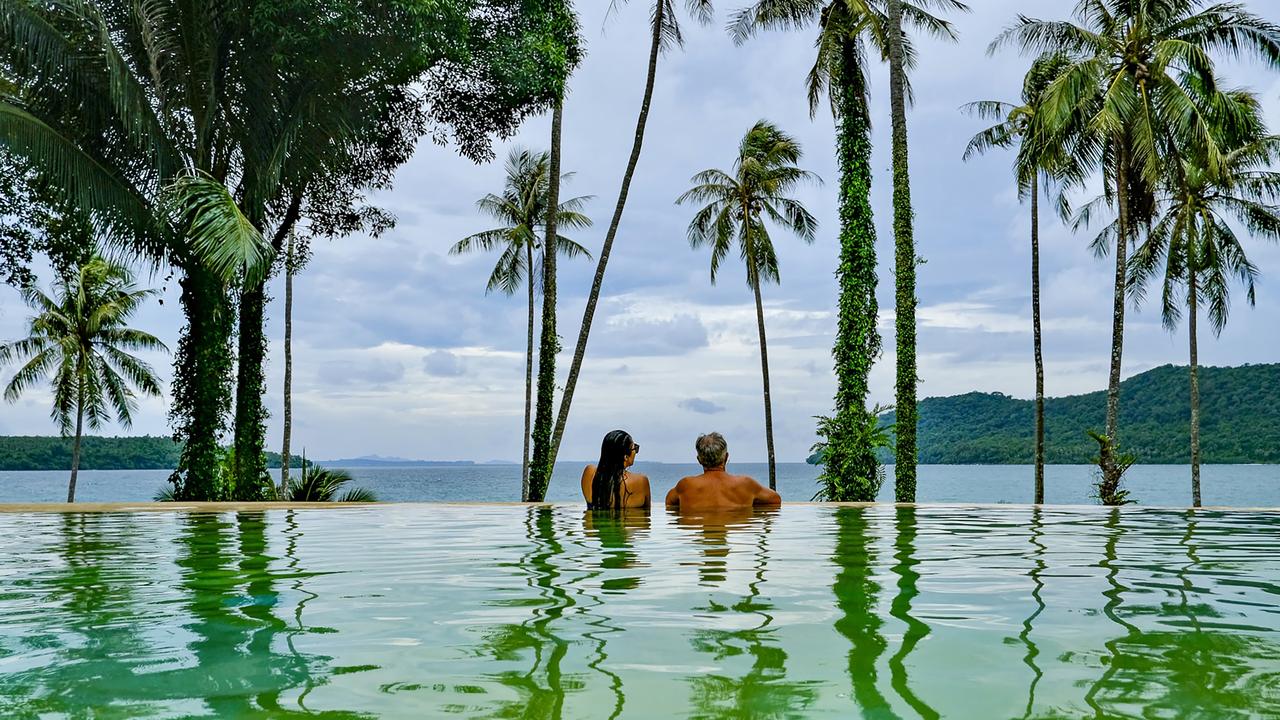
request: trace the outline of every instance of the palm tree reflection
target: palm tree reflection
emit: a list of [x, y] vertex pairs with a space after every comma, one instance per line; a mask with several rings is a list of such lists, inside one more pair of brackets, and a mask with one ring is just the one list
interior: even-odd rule
[[874, 576], [877, 553], [868, 529], [868, 509], [859, 507], [839, 507], [834, 510], [837, 530], [833, 561], [839, 568], [833, 588], [837, 604], [842, 613], [834, 627], [851, 645], [847, 658], [847, 670], [853, 690], [853, 696], [864, 716], [870, 718], [897, 718], [887, 700], [879, 690], [877, 679], [878, 658], [887, 650], [887, 643], [880, 631], [884, 623], [877, 610], [878, 598], [882, 589]]
[[[56, 516], [55, 542], [40, 549], [41, 558], [57, 558], [47, 566], [0, 585], [0, 600], [18, 599], [21, 617], [5, 619], [20, 622], [23, 634], [16, 639], [16, 649], [0, 647], [0, 660], [16, 654], [11, 669], [0, 675], [0, 718], [89, 717], [104, 713], [141, 717], [156, 713], [156, 700], [136, 678], [160, 655], [139, 628], [149, 614], [136, 590], [148, 582], [146, 567], [118, 560], [139, 550], [127, 546], [127, 538], [145, 536], [145, 532], [134, 528], [131, 516], [69, 513]], [[36, 665], [22, 662], [22, 656], [53, 656]]]
[[[811, 683], [787, 679], [786, 664], [789, 657], [779, 641], [773, 615], [774, 605], [764, 590], [769, 559], [769, 535], [777, 510], [755, 510], [746, 509], [705, 513], [682, 513], [676, 518], [679, 526], [697, 531], [703, 559], [699, 566], [699, 576], [704, 585], [718, 586], [729, 580], [730, 531], [744, 528], [759, 536], [752, 558], [751, 580], [746, 585], [747, 594], [723, 603], [711, 595], [707, 605], [694, 610], [713, 615], [717, 627], [692, 632], [691, 643], [695, 650], [711, 655], [718, 666], [716, 671], [699, 674], [688, 678], [694, 692], [691, 699], [696, 717], [805, 717], [804, 709], [812, 704], [817, 695]], [[751, 664], [741, 676], [736, 677], [726, 671], [729, 665], [749, 659]], [[750, 624], [739, 628], [725, 627], [745, 623]]]
[[916, 516], [914, 507], [897, 507], [897, 535], [895, 543], [895, 564], [891, 570], [900, 577], [897, 584], [898, 592], [891, 603], [890, 614], [907, 625], [900, 648], [889, 660], [892, 686], [899, 696], [923, 718], [933, 720], [940, 717], [936, 711], [915, 694], [908, 684], [906, 660], [916, 646], [930, 631], [929, 626], [911, 614], [912, 602], [918, 595], [917, 583], [920, 577], [915, 567], [920, 561], [915, 558]]
[[517, 692], [521, 700], [501, 705], [490, 717], [556, 720], [562, 716], [566, 690], [561, 666], [569, 650], [569, 642], [555, 633], [552, 626], [576, 603], [567, 590], [568, 583], [561, 580], [562, 573], [555, 561], [564, 556], [564, 548], [556, 533], [554, 508], [539, 505], [528, 507], [525, 525], [529, 548], [518, 564], [525, 571], [527, 587], [536, 593], [536, 599], [524, 597], [511, 601], [495, 601], [490, 604], [530, 606], [531, 614], [524, 622], [500, 625], [487, 634], [479, 655], [507, 662], [522, 662], [527, 655], [532, 654], [532, 666], [522, 671], [513, 670], [496, 673], [499, 682]]
[[1031, 637], [1034, 622], [1046, 608], [1042, 595], [1044, 587], [1043, 575], [1047, 565], [1043, 558], [1048, 547], [1042, 542], [1043, 530], [1043, 512], [1041, 506], [1034, 506], [1031, 511], [1030, 542], [1035, 548], [1030, 556], [1033, 560], [1033, 566], [1029, 573], [1033, 583], [1032, 597], [1035, 603], [1035, 610], [1024, 620], [1019, 638], [1026, 648], [1024, 662], [1031, 670], [1033, 675], [1028, 691], [1028, 698], [1023, 718], [1030, 718], [1034, 707], [1036, 689], [1044, 674], [1035, 660], [1041, 653]]

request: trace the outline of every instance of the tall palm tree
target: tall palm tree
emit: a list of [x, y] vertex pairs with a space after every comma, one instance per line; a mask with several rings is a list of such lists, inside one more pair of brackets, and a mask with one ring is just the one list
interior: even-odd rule
[[[1154, 215], [1155, 193], [1178, 151], [1178, 141], [1188, 140], [1202, 147], [1208, 168], [1217, 169], [1224, 153], [1213, 136], [1213, 121], [1225, 96], [1212, 91], [1217, 85], [1211, 53], [1217, 51], [1230, 55], [1255, 54], [1270, 66], [1280, 68], [1280, 27], [1246, 11], [1242, 4], [1227, 2], [1206, 6], [1199, 0], [1170, 0], [1166, 2], [1133, 2], [1129, 0], [1079, 0], [1075, 10], [1075, 22], [1042, 20], [1024, 17], [994, 40], [991, 51], [1014, 42], [1030, 53], [1065, 52], [1073, 61], [1045, 91], [1041, 112], [1045, 134], [1071, 144], [1067, 153], [1103, 171], [1107, 204], [1115, 208], [1117, 219], [1102, 248], [1114, 245], [1115, 259], [1111, 352], [1104, 437], [1114, 446], [1117, 441], [1119, 396], [1123, 348], [1128, 247], [1137, 242], [1139, 228], [1148, 225]], [[1117, 483], [1123, 464], [1107, 461], [1105, 452], [1100, 468], [1106, 482]]]
[[[557, 357], [560, 347], [557, 325], [557, 256], [555, 244], [543, 246], [543, 300], [538, 357], [538, 374], [534, 420], [530, 435], [533, 448], [530, 471], [522, 485], [521, 502], [529, 502], [533, 496], [544, 497], [554, 468], [551, 444], [554, 420], [554, 401]], [[547, 206], [559, 206], [562, 132], [563, 122], [563, 95], [556, 103], [552, 113]], [[549, 213], [545, 222], [545, 235], [552, 236], [559, 234], [556, 213]]]
[[0, 364], [23, 363], [4, 390], [5, 400], [15, 403], [23, 392], [45, 377], [52, 375], [53, 405], [51, 414], [64, 436], [74, 436], [67, 502], [74, 502], [84, 425], [96, 430], [113, 415], [124, 428], [130, 427], [136, 404], [131, 384], [147, 396], [160, 396], [159, 384], [150, 365], [126, 351], [168, 350], [155, 336], [126, 326], [126, 321], [156, 291], [138, 289], [129, 270], [96, 256], [76, 269], [73, 276], [59, 280], [53, 298], [31, 285], [22, 291], [24, 302], [37, 313], [28, 320], [28, 337], [0, 346]]
[[[486, 292], [499, 290], [508, 295], [514, 294], [521, 284], [526, 285], [528, 298], [526, 377], [522, 479], [522, 498], [529, 496], [530, 443], [535, 319], [535, 288], [540, 283], [546, 246], [544, 229], [548, 219], [548, 187], [551, 175], [549, 153], [513, 148], [507, 160], [505, 187], [501, 195], [487, 194], [476, 203], [478, 209], [505, 224], [501, 227], [473, 234], [457, 242], [450, 250], [450, 254], [501, 249], [501, 254], [489, 278]], [[591, 226], [592, 221], [580, 211], [591, 196], [580, 196], [560, 202], [555, 217], [557, 228], [583, 229]], [[555, 249], [566, 257], [591, 256], [584, 247], [560, 233], [557, 229]], [[571, 173], [560, 177], [567, 180]]]
[[[868, 105], [867, 44], [883, 60], [889, 53], [885, 0], [758, 0], [753, 4], [733, 12], [728, 32], [739, 45], [762, 29], [801, 29], [817, 25], [816, 60], [806, 79], [811, 114], [815, 114], [823, 95], [828, 93], [836, 125], [837, 162], [840, 172], [840, 254], [836, 272], [840, 288], [836, 339], [833, 349], [837, 379], [834, 415], [820, 419], [819, 430], [823, 468], [821, 497], [835, 501], [874, 501], [884, 477], [875, 454], [879, 433], [877, 411], [867, 408], [870, 368], [881, 352], [881, 341], [877, 329], [875, 229], [870, 202], [871, 181], [871, 123]], [[954, 37], [949, 24], [927, 10], [932, 7], [947, 7], [950, 3], [929, 0], [901, 5], [902, 20], [916, 29], [944, 37]], [[910, 36], [901, 35], [905, 65], [910, 68], [915, 55]]]
[[[565, 431], [574, 393], [584, 358], [595, 310], [598, 303], [605, 272], [628, 196], [631, 182], [641, 153], [655, 81], [659, 56], [666, 51], [683, 46], [684, 39], [675, 8], [675, 0], [653, 0], [650, 27], [650, 48], [646, 78], [631, 151], [623, 176], [616, 204], [600, 253], [563, 392], [555, 426], [550, 443], [550, 453], [546, 462], [540, 464], [539, 472], [543, 474], [531, 485], [536, 492], [532, 500], [542, 500]], [[695, 19], [704, 24], [710, 23], [713, 12], [712, 0], [685, 0], [687, 10]], [[620, 0], [611, 0], [611, 10], [617, 7]]]
[[1040, 184], [1042, 176], [1066, 178], [1078, 176], [1078, 167], [1068, 167], [1069, 160], [1055, 155], [1053, 150], [1035, 142], [1034, 125], [1045, 90], [1069, 63], [1068, 57], [1059, 53], [1050, 53], [1037, 58], [1025, 77], [1020, 104], [997, 101], [980, 101], [966, 105], [963, 109], [998, 123], [973, 136], [963, 155], [965, 160], [994, 148], [1018, 147], [1014, 172], [1020, 198], [1031, 197], [1031, 283], [1035, 389], [1034, 503], [1044, 503], [1044, 370], [1042, 348], [1040, 295], [1039, 218]]
[[693, 248], [711, 247], [711, 282], [715, 283], [719, 267], [735, 244], [746, 266], [747, 283], [754, 293], [760, 346], [770, 489], [776, 489], [776, 469], [766, 335], [761, 289], [762, 282], [779, 282], [777, 257], [768, 229], [769, 221], [794, 233], [807, 243], [813, 243], [818, 222], [800, 202], [788, 196], [801, 183], [818, 181], [817, 176], [796, 166], [802, 155], [798, 141], [762, 119], [750, 129], [741, 141], [732, 172], [708, 169], [694, 175], [691, 181], [697, 184], [677, 199], [676, 203], [705, 202], [695, 215], [688, 228], [689, 241]]
[[[917, 403], [916, 317], [916, 267], [918, 263], [913, 232], [913, 210], [910, 193], [906, 115], [908, 59], [904, 42], [903, 17], [904, 0], [886, 0], [891, 119], [892, 123], [893, 192], [895, 250], [896, 408], [895, 495], [897, 502], [914, 502], [916, 491], [917, 435], [918, 414]], [[957, 0], [931, 0], [934, 5], [953, 11], [968, 11], [968, 7]], [[949, 29], [943, 36], [955, 38]]]
[[1179, 294], [1186, 304], [1189, 345], [1191, 490], [1193, 507], [1201, 506], [1200, 465], [1200, 412], [1198, 370], [1197, 322], [1200, 306], [1206, 304], [1213, 334], [1219, 334], [1228, 319], [1231, 277], [1236, 277], [1244, 284], [1249, 305], [1254, 304], [1257, 269], [1248, 259], [1241, 239], [1231, 225], [1236, 222], [1253, 236], [1273, 241], [1280, 241], [1280, 173], [1270, 169], [1280, 158], [1280, 136], [1273, 135], [1255, 139], [1233, 149], [1225, 144], [1217, 169], [1209, 169], [1196, 152], [1185, 153], [1162, 194], [1160, 211], [1145, 241], [1136, 249], [1130, 264], [1130, 289], [1141, 298], [1145, 281], [1161, 273], [1161, 307], [1163, 324], [1172, 331], [1182, 316]]

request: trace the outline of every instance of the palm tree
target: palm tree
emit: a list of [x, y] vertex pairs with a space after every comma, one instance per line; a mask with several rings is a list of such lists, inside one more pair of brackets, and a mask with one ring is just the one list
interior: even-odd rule
[[796, 167], [802, 153], [798, 141], [762, 119], [748, 131], [741, 142], [732, 173], [716, 169], [705, 170], [693, 176], [694, 187], [680, 196], [676, 203], [707, 202], [695, 215], [688, 228], [688, 237], [692, 248], [711, 246], [711, 282], [715, 283], [719, 267], [735, 243], [746, 266], [747, 283], [754, 294], [760, 345], [770, 489], [776, 489], [776, 469], [766, 335], [761, 290], [762, 282], [779, 282], [777, 256], [767, 228], [770, 221], [794, 233], [807, 243], [814, 241], [818, 221], [790, 194], [800, 183], [819, 180], [815, 174]]
[[5, 400], [15, 403], [23, 392], [46, 376], [52, 375], [53, 405], [51, 414], [65, 438], [75, 432], [67, 502], [74, 502], [84, 425], [96, 430], [113, 415], [124, 428], [130, 427], [136, 403], [130, 384], [149, 397], [162, 394], [151, 366], [127, 351], [168, 349], [155, 336], [126, 326], [126, 321], [156, 291], [138, 289], [128, 270], [96, 256], [76, 269], [73, 276], [59, 280], [53, 298], [31, 285], [22, 291], [24, 302], [37, 313], [28, 321], [28, 337], [0, 346], [0, 365], [15, 361], [23, 364], [4, 389]]
[[[676, 13], [674, 0], [654, 0], [651, 13], [650, 34], [651, 39], [647, 73], [631, 151], [623, 176], [616, 205], [601, 249], [561, 400], [554, 431], [551, 436], [549, 457], [537, 467], [541, 474], [531, 485], [536, 492], [530, 499], [540, 501], [547, 485], [563, 436], [586, 349], [595, 310], [598, 303], [605, 272], [627, 199], [631, 182], [641, 153], [655, 81], [659, 55], [668, 50], [683, 46], [683, 36]], [[695, 19], [704, 24], [709, 23], [713, 13], [712, 0], [685, 0], [688, 11]], [[615, 8], [620, 0], [611, 0], [611, 10]]]
[[1219, 335], [1229, 315], [1230, 281], [1233, 275], [1244, 284], [1249, 305], [1254, 304], [1257, 269], [1248, 258], [1241, 240], [1230, 223], [1237, 223], [1253, 236], [1275, 241], [1280, 240], [1280, 175], [1270, 167], [1280, 158], [1280, 136], [1270, 135], [1233, 148], [1225, 144], [1217, 169], [1210, 169], [1196, 152], [1183, 153], [1173, 177], [1162, 192], [1160, 211], [1145, 241], [1136, 250], [1130, 264], [1129, 287], [1141, 299], [1145, 282], [1161, 271], [1161, 316], [1167, 329], [1173, 330], [1182, 316], [1179, 293], [1186, 302], [1190, 369], [1190, 435], [1192, 506], [1201, 507], [1197, 319], [1200, 306], [1206, 304], [1213, 334]]
[[[903, 40], [903, 0], [888, 0], [887, 27], [892, 133], [895, 258], [896, 398], [895, 495], [897, 502], [914, 502], [916, 490], [917, 432], [918, 417], [917, 402], [916, 318], [916, 267], [918, 263], [913, 232], [913, 213], [910, 190], [906, 117], [907, 73], [909, 60]], [[935, 5], [952, 11], [967, 11], [969, 7], [955, 0], [931, 0]], [[946, 37], [955, 37], [948, 28], [947, 33], [934, 33]]]
[[1039, 206], [1041, 177], [1075, 177], [1079, 169], [1066, 167], [1069, 160], [1052, 155], [1051, 149], [1037, 145], [1033, 131], [1036, 118], [1045, 90], [1070, 61], [1064, 54], [1045, 54], [1034, 62], [1024, 80], [1021, 104], [992, 101], [983, 101], [967, 104], [963, 109], [998, 123], [974, 136], [965, 149], [964, 160], [997, 147], [1004, 148], [1019, 146], [1014, 170], [1020, 198], [1031, 197], [1031, 282], [1035, 385], [1034, 503], [1044, 503], [1044, 370], [1042, 350], [1039, 262]]
[[[1099, 238], [1104, 251], [1114, 244], [1115, 256], [1111, 352], [1104, 437], [1116, 447], [1124, 323], [1128, 247], [1138, 239], [1137, 229], [1149, 224], [1154, 215], [1155, 190], [1167, 175], [1166, 167], [1178, 155], [1180, 142], [1188, 141], [1203, 148], [1206, 165], [1216, 171], [1224, 154], [1213, 135], [1213, 119], [1225, 95], [1214, 92], [1217, 84], [1210, 52], [1221, 51], [1233, 56], [1247, 52], [1280, 69], [1280, 27], [1249, 13], [1237, 3], [1218, 3], [1205, 8], [1200, 0], [1171, 0], [1167, 2], [1130, 2], [1126, 0], [1080, 0], [1075, 9], [1077, 23], [1023, 18], [993, 41], [991, 51], [1013, 42], [1032, 53], [1063, 52], [1073, 61], [1044, 92], [1041, 113], [1045, 136], [1070, 145], [1064, 154], [1079, 158], [1086, 167], [1102, 167], [1107, 204], [1116, 208], [1117, 222]], [[1116, 483], [1123, 464], [1109, 461], [1105, 452], [1100, 468], [1107, 483]], [[1081, 224], [1087, 224], [1089, 213], [1081, 213]]]
[[[530, 443], [535, 317], [535, 288], [539, 283], [546, 246], [544, 229], [548, 219], [548, 186], [551, 178], [549, 153], [513, 148], [507, 160], [505, 189], [501, 195], [487, 194], [477, 202], [477, 208], [505, 225], [475, 234], [458, 241], [450, 250], [450, 254], [503, 249], [489, 279], [485, 292], [500, 291], [512, 296], [522, 283], [527, 286], [528, 304], [525, 411], [522, 483], [522, 499], [529, 496]], [[593, 222], [580, 211], [591, 196], [580, 196], [560, 202], [555, 217], [556, 226], [577, 229], [590, 227]], [[557, 231], [556, 251], [568, 257], [591, 256], [586, 249]], [[561, 179], [567, 179], [572, 174], [564, 174]]]
[[[543, 498], [554, 468], [554, 459], [551, 455], [556, 371], [556, 357], [561, 347], [557, 330], [557, 256], [555, 244], [543, 247], [543, 302], [538, 355], [539, 359], [534, 420], [530, 435], [533, 447], [529, 480], [523, 483], [521, 501], [528, 502], [535, 496]], [[551, 146], [549, 152], [549, 184], [547, 194], [547, 206], [559, 206], [563, 105], [563, 96], [553, 108], [551, 127]], [[557, 215], [553, 213], [546, 216], [545, 235], [558, 235]]]
[[[816, 59], [806, 79], [811, 116], [815, 114], [824, 93], [829, 94], [837, 134], [837, 162], [840, 172], [840, 254], [837, 268], [840, 290], [836, 339], [833, 353], [837, 384], [834, 415], [819, 421], [820, 449], [824, 466], [820, 496], [831, 501], [874, 501], [884, 477], [874, 450], [880, 434], [877, 412], [867, 407], [870, 368], [880, 354], [881, 342], [877, 329], [875, 229], [870, 202], [871, 182], [871, 123], [868, 105], [867, 44], [882, 58], [888, 57], [887, 19], [884, 0], [760, 0], [733, 13], [729, 34], [740, 45], [761, 29], [801, 29], [817, 24]], [[927, 12], [929, 7], [950, 7], [949, 2], [929, 0], [901, 5], [902, 20], [918, 29], [943, 37], [954, 37], [949, 23]], [[900, 35], [907, 67], [915, 56], [910, 36]]]

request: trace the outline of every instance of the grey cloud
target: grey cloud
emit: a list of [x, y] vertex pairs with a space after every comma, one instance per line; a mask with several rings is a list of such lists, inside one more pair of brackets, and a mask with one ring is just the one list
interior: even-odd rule
[[726, 408], [714, 402], [702, 398], [694, 397], [679, 402], [678, 407], [693, 412], [701, 414], [716, 414], [724, 412]]
[[460, 358], [451, 352], [440, 350], [436, 350], [426, 355], [423, 360], [424, 371], [429, 375], [443, 377], [457, 377], [465, 374], [465, 368]]
[[374, 360], [366, 362], [348, 361], [343, 360], [326, 362], [318, 369], [318, 377], [322, 382], [340, 386], [363, 385], [381, 386], [399, 381], [404, 377], [405, 371], [403, 365], [397, 362]]
[[601, 328], [599, 339], [592, 337], [591, 352], [605, 357], [670, 356], [683, 355], [708, 345], [709, 341], [707, 329], [697, 316], [682, 314], [666, 320], [644, 320], [634, 319], [611, 323]]

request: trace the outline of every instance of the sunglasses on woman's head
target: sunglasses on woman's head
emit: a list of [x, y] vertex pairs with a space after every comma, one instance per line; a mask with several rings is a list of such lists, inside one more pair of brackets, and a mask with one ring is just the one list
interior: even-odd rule
[[638, 453], [640, 449], [640, 445], [638, 444], [633, 444], [633, 448], [632, 452], [638, 454]]

